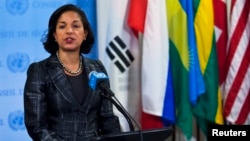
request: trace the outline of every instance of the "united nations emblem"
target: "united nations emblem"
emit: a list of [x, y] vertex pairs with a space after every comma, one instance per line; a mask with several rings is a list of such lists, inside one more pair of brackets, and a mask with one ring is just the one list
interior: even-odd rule
[[12, 112], [9, 114], [8, 118], [8, 122], [11, 129], [16, 131], [17, 130], [25, 130], [24, 119], [24, 112], [23, 112], [19, 110], [18, 111]]
[[27, 54], [21, 53], [17, 52], [19, 53], [11, 54], [9, 55], [7, 59], [7, 63], [9, 70], [15, 73], [16, 72], [21, 72], [25, 71], [28, 66], [29, 62], [29, 56]]
[[8, 12], [13, 15], [21, 15], [25, 13], [27, 11], [28, 7], [28, 0], [6, 0], [6, 7]]

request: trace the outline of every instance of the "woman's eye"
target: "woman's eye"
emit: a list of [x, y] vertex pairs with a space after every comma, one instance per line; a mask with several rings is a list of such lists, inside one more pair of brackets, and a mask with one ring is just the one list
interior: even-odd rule
[[79, 28], [81, 26], [77, 25], [72, 26], [75, 28]]
[[58, 27], [61, 29], [66, 28], [64, 27], [66, 26], [62, 25]]

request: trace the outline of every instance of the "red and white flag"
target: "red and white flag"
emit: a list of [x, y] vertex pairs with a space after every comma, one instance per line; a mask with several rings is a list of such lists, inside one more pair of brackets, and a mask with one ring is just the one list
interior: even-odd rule
[[234, 124], [250, 124], [250, 65], [250, 34], [250, 0], [232, 0], [230, 9], [229, 32], [229, 38], [227, 54], [227, 61], [226, 66], [227, 74], [225, 83], [224, 104], [224, 116], [229, 123]]
[[225, 1], [223, 0], [213, 0], [214, 14], [214, 24], [216, 40], [216, 45], [218, 57], [219, 73], [219, 82], [220, 86], [222, 86], [224, 82], [226, 77], [225, 66], [227, 50], [228, 34], [228, 28], [227, 24], [228, 20], [227, 15], [227, 6]]
[[[167, 86], [168, 68], [169, 63], [169, 44], [167, 24], [166, 1], [162, 0], [131, 0], [130, 6], [129, 25], [138, 32], [142, 32], [142, 71], [141, 82], [142, 86], [141, 90], [142, 104], [142, 114], [141, 125], [143, 129], [152, 128], [157, 128], [163, 126], [163, 116], [165, 97]], [[135, 18], [135, 17], [139, 17], [139, 20]]]

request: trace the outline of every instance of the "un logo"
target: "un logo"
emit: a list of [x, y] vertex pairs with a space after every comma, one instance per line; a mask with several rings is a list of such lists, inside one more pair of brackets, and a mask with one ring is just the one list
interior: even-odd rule
[[25, 71], [29, 63], [29, 56], [27, 54], [21, 53], [16, 53], [14, 54], [10, 54], [7, 59], [7, 63], [9, 70], [15, 73], [16, 72], [21, 72]]
[[9, 13], [11, 13], [13, 15], [21, 15], [25, 13], [27, 11], [28, 7], [28, 0], [6, 0], [6, 7]]
[[12, 112], [9, 114], [8, 121], [9, 125], [11, 129], [16, 131], [19, 130], [25, 130], [24, 119], [24, 113], [22, 111], [18, 110], [19, 111]]

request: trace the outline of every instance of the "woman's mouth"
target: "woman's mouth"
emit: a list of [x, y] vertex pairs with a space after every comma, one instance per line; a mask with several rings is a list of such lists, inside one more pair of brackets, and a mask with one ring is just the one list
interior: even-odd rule
[[65, 42], [67, 43], [71, 43], [75, 40], [73, 38], [69, 37], [65, 39]]

